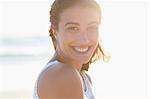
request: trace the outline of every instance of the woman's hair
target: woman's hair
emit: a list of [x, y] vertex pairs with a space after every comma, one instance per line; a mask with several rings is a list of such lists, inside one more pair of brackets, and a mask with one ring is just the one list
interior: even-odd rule
[[[100, 7], [95, 0], [55, 0], [52, 5], [51, 7], [50, 14], [50, 22], [51, 24], [49, 32], [51, 38], [54, 46], [55, 51], [56, 49], [56, 39], [54, 35], [55, 30], [58, 30], [58, 26], [60, 19], [60, 15], [64, 10], [68, 8], [76, 5], [80, 5], [84, 7], [88, 7], [93, 8], [93, 9], [98, 11], [98, 13], [100, 13], [99, 15], [101, 16], [101, 12]], [[84, 63], [81, 70], [87, 70], [88, 72], [89, 65], [95, 61], [101, 58], [103, 58], [104, 62], [105, 61], [107, 57], [104, 52], [100, 44], [101, 43], [99, 43], [94, 52], [89, 62], [85, 64]]]

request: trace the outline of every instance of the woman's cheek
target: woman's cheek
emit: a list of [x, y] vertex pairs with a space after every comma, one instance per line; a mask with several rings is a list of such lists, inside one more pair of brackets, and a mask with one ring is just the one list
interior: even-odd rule
[[62, 41], [64, 45], [68, 45], [69, 43], [73, 41], [73, 36], [69, 35], [65, 33], [64, 36], [63, 34], [61, 39], [62, 39], [61, 43]]
[[98, 33], [89, 33], [88, 37], [93, 41], [98, 41], [99, 37]]

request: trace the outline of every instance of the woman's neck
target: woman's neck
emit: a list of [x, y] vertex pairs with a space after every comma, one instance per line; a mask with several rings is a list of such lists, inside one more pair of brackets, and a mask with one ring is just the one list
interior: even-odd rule
[[79, 71], [77, 72], [80, 72], [82, 67], [82, 64], [75, 63], [72, 61], [68, 61], [67, 58], [62, 57], [64, 56], [58, 55], [56, 52], [53, 57], [50, 61], [52, 61], [56, 60], [63, 63], [71, 66], [77, 70]]

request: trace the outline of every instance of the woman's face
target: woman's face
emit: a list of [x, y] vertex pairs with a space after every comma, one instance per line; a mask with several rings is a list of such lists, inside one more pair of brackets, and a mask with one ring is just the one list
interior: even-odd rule
[[92, 8], [83, 7], [79, 6], [74, 6], [64, 10], [60, 15], [60, 20], [58, 26], [58, 30], [56, 31], [57, 47], [57, 51], [62, 58], [71, 63], [78, 64], [84, 64], [88, 62], [92, 56], [98, 44], [98, 29], [100, 22], [100, 16], [98, 11], [96, 11]]

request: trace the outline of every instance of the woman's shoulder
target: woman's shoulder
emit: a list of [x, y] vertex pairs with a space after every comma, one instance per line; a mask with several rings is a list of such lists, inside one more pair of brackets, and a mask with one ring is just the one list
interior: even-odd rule
[[54, 77], [58, 77], [56, 76], [60, 77], [66, 76], [65, 77], [69, 76], [67, 77], [72, 76], [77, 76], [78, 78], [79, 74], [77, 71], [77, 70], [70, 66], [66, 64], [62, 63], [58, 61], [53, 62], [51, 65], [51, 62], [47, 64], [46, 68], [44, 69], [43, 70], [40, 74], [39, 79], [45, 77], [49, 76], [48, 77], [49, 79]]
[[[81, 79], [79, 74], [75, 69], [70, 66], [67, 65], [60, 62], [57, 62], [53, 64], [47, 68], [40, 74], [39, 79], [37, 85], [38, 91], [37, 89], [39, 97], [42, 99], [41, 97], [57, 98], [59, 99], [61, 97], [65, 97], [63, 98], [70, 97], [72, 99], [71, 97], [76, 97], [74, 98], [83, 99], [81, 98], [83, 94], [82, 87]], [[49, 68], [49, 67], [53, 67], [54, 68]]]

